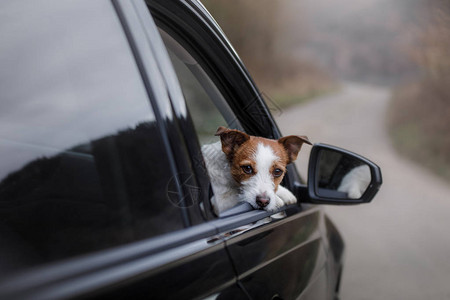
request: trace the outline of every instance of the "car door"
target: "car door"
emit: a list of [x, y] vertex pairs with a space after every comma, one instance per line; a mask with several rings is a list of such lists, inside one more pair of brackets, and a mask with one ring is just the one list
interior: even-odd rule
[[[201, 155], [200, 145], [218, 141], [213, 135], [219, 124], [243, 130], [248, 133], [277, 139], [280, 134], [262, 98], [241, 63], [203, 7], [197, 1], [147, 1], [167, 48], [183, 90], [189, 113], [187, 117], [180, 118], [180, 122], [186, 123], [181, 129], [196, 127], [197, 137], [189, 133], [183, 135], [196, 142], [190, 142], [190, 151]], [[257, 299], [293, 298], [308, 299], [325, 299], [330, 297], [330, 289], [328, 285], [328, 243], [325, 238], [324, 216], [320, 208], [303, 205], [294, 205], [286, 208], [282, 214], [273, 216], [267, 212], [249, 210], [242, 205], [208, 222], [219, 230], [218, 237], [226, 241], [226, 248], [231, 258], [238, 280], [238, 285], [242, 286], [250, 298]], [[206, 184], [201, 190], [208, 190], [208, 180], [203, 165], [193, 159], [193, 166], [197, 169], [196, 176], [204, 178], [198, 184]], [[294, 184], [300, 182], [295, 168], [290, 165], [289, 174], [283, 184], [293, 190]], [[202, 198], [203, 208], [208, 208], [208, 199]], [[211, 211], [206, 210], [205, 214], [212, 215]]]
[[191, 189], [197, 179], [186, 175], [191, 173], [190, 160], [171, 107], [169, 87], [172, 83], [160, 72], [160, 53], [165, 50], [147, 9], [142, 1], [3, 1], [1, 5], [0, 36], [5, 43], [0, 44], [0, 84], [2, 96], [0, 100], [0, 299], [63, 299], [72, 298], [139, 299], [182, 299], [203, 298], [213, 294], [238, 299], [246, 295], [236, 283], [236, 276], [216, 227], [207, 222], [200, 208], [191, 206], [198, 194]]

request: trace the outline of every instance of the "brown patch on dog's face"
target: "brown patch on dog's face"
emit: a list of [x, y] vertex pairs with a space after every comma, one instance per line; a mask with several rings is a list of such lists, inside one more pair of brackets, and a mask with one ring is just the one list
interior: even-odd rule
[[215, 136], [220, 136], [221, 141], [222, 145], [222, 151], [226, 154], [228, 161], [232, 161], [235, 153], [240, 146], [250, 139], [250, 136], [245, 133], [238, 130], [230, 129], [220, 126], [217, 130]]

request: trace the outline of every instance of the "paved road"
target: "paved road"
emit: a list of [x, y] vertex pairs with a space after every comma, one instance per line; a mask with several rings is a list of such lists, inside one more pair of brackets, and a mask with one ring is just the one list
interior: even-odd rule
[[[385, 117], [391, 93], [385, 89], [347, 83], [339, 93], [321, 98], [306, 105], [292, 108], [277, 117], [281, 129], [284, 135], [293, 134], [307, 135], [312, 142], [324, 142], [345, 148], [366, 156], [378, 164], [382, 168], [384, 184], [372, 203], [353, 207], [327, 206], [326, 210], [331, 219], [338, 225], [346, 242], [346, 262], [343, 278], [341, 296], [343, 300], [387, 299], [434, 299], [450, 299], [450, 188], [448, 184], [416, 165], [396, 154], [389, 141], [385, 126]], [[298, 166], [302, 174], [306, 174], [306, 167], [309, 149], [302, 150]]]

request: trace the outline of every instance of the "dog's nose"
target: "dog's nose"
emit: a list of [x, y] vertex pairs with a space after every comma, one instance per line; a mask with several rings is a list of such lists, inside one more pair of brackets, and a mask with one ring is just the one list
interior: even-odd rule
[[260, 207], [262, 208], [267, 206], [269, 204], [270, 200], [268, 198], [260, 196], [257, 196], [256, 199], [256, 204]]

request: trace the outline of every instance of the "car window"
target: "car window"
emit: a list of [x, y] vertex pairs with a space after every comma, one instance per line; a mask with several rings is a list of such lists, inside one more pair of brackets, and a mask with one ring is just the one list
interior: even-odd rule
[[43, 0], [36, 0], [31, 7], [20, 1], [5, 1], [0, 4], [0, 126], [0, 277], [10, 271], [135, 241], [183, 228], [179, 208], [168, 200], [165, 187], [172, 177], [168, 167], [169, 163], [147, 94], [122, 27], [110, 1], [61, 1], [46, 5]]
[[203, 68], [191, 54], [177, 41], [164, 31], [160, 30], [161, 35], [166, 46], [179, 81], [199, 140], [201, 145], [213, 142], [219, 139], [214, 136], [219, 126], [226, 126], [230, 128], [243, 130], [241, 125], [235, 114], [232, 111], [222, 93]]

